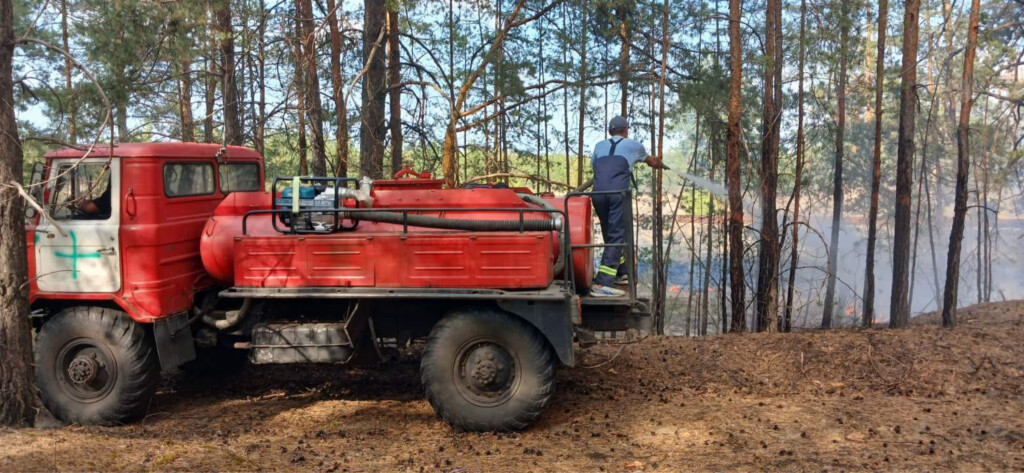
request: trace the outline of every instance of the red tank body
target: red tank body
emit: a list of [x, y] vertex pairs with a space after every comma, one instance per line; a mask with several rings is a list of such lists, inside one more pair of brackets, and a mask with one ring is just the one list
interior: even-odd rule
[[[561, 245], [558, 232], [474, 232], [410, 226], [406, 235], [401, 225], [361, 221], [354, 230], [325, 234], [287, 235], [274, 229], [270, 214], [252, 215], [246, 221], [246, 233], [243, 237], [242, 220], [248, 210], [270, 210], [272, 200], [269, 191], [230, 194], [217, 208], [203, 230], [200, 246], [203, 262], [209, 274], [222, 285], [242, 287], [417, 287], [539, 289], [551, 285]], [[422, 208], [479, 208], [540, 209], [538, 205], [528, 204], [511, 189], [440, 189], [441, 181], [430, 179], [397, 179], [374, 182], [373, 209]], [[573, 244], [589, 244], [592, 240], [592, 217], [589, 198], [575, 198], [570, 202], [568, 225]], [[519, 212], [469, 210], [461, 211], [416, 212], [417, 214], [468, 220], [518, 220]], [[592, 249], [576, 249], [571, 260], [577, 287], [588, 287], [593, 274]], [[559, 210], [564, 209], [564, 199], [545, 194], [544, 198]], [[548, 219], [550, 214], [534, 211], [523, 214], [526, 219]]]

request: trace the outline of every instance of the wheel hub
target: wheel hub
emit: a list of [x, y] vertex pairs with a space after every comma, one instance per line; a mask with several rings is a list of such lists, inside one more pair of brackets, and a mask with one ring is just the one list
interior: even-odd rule
[[67, 369], [68, 374], [71, 381], [76, 384], [85, 384], [95, 379], [99, 367], [94, 354], [91, 356], [79, 355], [71, 361]]
[[68, 342], [60, 351], [57, 356], [55, 368], [58, 374], [59, 384], [64, 392], [79, 402], [93, 402], [106, 396], [114, 387], [117, 377], [117, 364], [109, 349], [90, 339], [80, 338]]
[[510, 395], [516, 379], [516, 361], [510, 352], [500, 345], [490, 342], [480, 342], [463, 349], [457, 365], [461, 391], [466, 398], [472, 402], [483, 405], [496, 404], [502, 402]]

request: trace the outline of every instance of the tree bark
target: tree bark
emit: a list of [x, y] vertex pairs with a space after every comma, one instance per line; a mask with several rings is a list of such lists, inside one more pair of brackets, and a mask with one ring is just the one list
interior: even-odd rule
[[399, 35], [400, 30], [399, 23], [398, 0], [392, 2], [392, 9], [388, 11], [388, 55], [387, 72], [389, 88], [389, 125], [391, 137], [391, 161], [392, 173], [399, 171], [403, 164], [403, 140], [401, 94], [402, 90], [398, 85], [402, 82], [401, 71], [401, 62]]
[[257, 151], [261, 154], [265, 154], [266, 136], [266, 60], [266, 30], [268, 14], [266, 9], [265, 0], [260, 0], [258, 5], [259, 11], [259, 25], [257, 35], [257, 79], [258, 97], [257, 124], [256, 122], [254, 141]]
[[204, 98], [205, 105], [203, 122], [204, 136], [204, 142], [209, 143], [214, 143], [214, 123], [213, 116], [215, 112], [217, 78], [219, 74], [216, 62], [217, 51], [216, 44], [216, 36], [211, 36], [209, 42], [209, 47], [206, 59], [206, 69], [205, 94]]
[[32, 360], [32, 341], [27, 292], [27, 256], [24, 213], [24, 203], [17, 190], [10, 183], [21, 183], [23, 178], [23, 156], [15, 116], [13, 93], [13, 55], [15, 47], [12, 0], [0, 0], [0, 361], [0, 425], [20, 427], [33, 425], [36, 400]]
[[762, 218], [758, 268], [758, 283], [756, 293], [756, 331], [773, 331], [777, 330], [778, 308], [778, 290], [779, 238], [776, 205], [782, 104], [781, 87], [781, 72], [783, 55], [781, 23], [781, 0], [767, 0], [766, 7], [765, 54], [767, 61], [764, 68], [763, 95], [761, 174]]
[[[661, 169], [652, 169], [654, 183], [653, 190], [653, 232], [654, 254], [653, 265], [656, 276], [652, 297], [654, 317], [658, 334], [664, 334], [666, 325], [665, 303], [666, 299], [666, 256], [664, 247], [663, 186], [663, 173]], [[664, 157], [665, 123], [665, 95], [668, 53], [670, 46], [669, 20], [670, 16], [669, 0], [664, 0], [662, 8], [661, 23], [662, 32], [661, 45], [662, 50], [658, 91], [657, 156]], [[580, 133], [582, 137], [584, 127], [583, 123], [585, 104], [584, 95], [581, 91]], [[579, 152], [579, 164], [578, 185], [582, 183], [583, 154]], [[690, 316], [688, 312], [687, 318], [688, 324]], [[675, 224], [674, 217], [671, 225]]]
[[[298, 174], [302, 176], [308, 175], [308, 147], [306, 129], [305, 98], [306, 94], [305, 92], [306, 82], [304, 78], [305, 74], [305, 69], [303, 65], [302, 36], [300, 23], [296, 17], [294, 22], [295, 34], [292, 41], [294, 61], [294, 69], [293, 84], [296, 91], [296, 99], [297, 107], [296, 111], [297, 125], [299, 161], [298, 166]], [[297, 12], [297, 16], [302, 14]]]
[[181, 77], [179, 83], [179, 102], [180, 134], [181, 140], [185, 142], [194, 142], [195, 138], [194, 121], [192, 113], [192, 95], [191, 58], [186, 58], [181, 61], [179, 67], [179, 72]]
[[302, 61], [305, 99], [304, 101], [308, 131], [307, 135], [311, 140], [313, 159], [311, 170], [313, 176], [323, 177], [327, 175], [326, 146], [323, 131], [322, 108], [316, 49], [316, 41], [311, 0], [296, 0], [300, 37], [302, 45]]
[[225, 142], [230, 145], [243, 145], [243, 135], [240, 123], [237, 83], [236, 82], [234, 42], [230, 0], [221, 0], [216, 11], [217, 23], [217, 31], [219, 35], [219, 47], [221, 59], [220, 71], [222, 90]]
[[839, 237], [844, 196], [843, 187], [844, 146], [846, 103], [846, 93], [848, 61], [849, 24], [848, 5], [845, 1], [840, 1], [840, 55], [839, 82], [837, 92], [837, 100], [834, 173], [833, 178], [833, 208], [831, 234], [827, 272], [827, 283], [821, 328], [830, 328], [833, 320], [838, 267]]
[[[65, 77], [66, 97], [68, 112], [68, 142], [73, 145], [77, 143], [77, 108], [72, 85], [72, 65], [70, 57], [64, 56], [64, 62], [65, 66], [64, 71]], [[67, 14], [68, 5], [66, 0], [61, 0], [61, 28], [62, 44], [64, 51], [70, 51], [69, 46], [69, 40]]]
[[730, 215], [729, 220], [729, 233], [731, 300], [732, 321], [730, 331], [736, 333], [742, 333], [745, 329], [745, 284], [743, 262], [743, 232], [744, 224], [742, 192], [741, 187], [740, 152], [742, 84], [742, 47], [740, 31], [741, 13], [741, 0], [729, 0], [730, 20], [729, 26], [730, 48], [730, 74], [729, 105], [727, 135], [727, 166]]
[[973, 100], [973, 73], [979, 25], [980, 7], [980, 0], [972, 0], [969, 21], [968, 37], [965, 51], [961, 91], [961, 98], [957, 133], [958, 151], [954, 212], [949, 242], [946, 277], [944, 290], [942, 314], [943, 326], [951, 329], [956, 326], [960, 256], [967, 209], [967, 184], [970, 161], [970, 144], [969, 139], [970, 117]]
[[877, 42], [876, 75], [874, 111], [874, 140], [871, 191], [868, 224], [868, 233], [865, 278], [863, 313], [862, 323], [863, 327], [870, 327], [874, 322], [875, 288], [875, 277], [874, 273], [877, 232], [877, 222], [879, 202], [879, 193], [881, 174], [882, 128], [884, 78], [884, 65], [888, 2], [887, 0], [879, 0]]
[[897, 328], [906, 326], [909, 320], [908, 287], [911, 232], [913, 177], [912, 173], [915, 139], [914, 135], [917, 103], [917, 65], [920, 0], [908, 0], [905, 5], [900, 110], [898, 138], [896, 204], [895, 202], [893, 265], [893, 278], [890, 307], [890, 327]]
[[799, 254], [799, 232], [802, 177], [804, 161], [804, 85], [806, 45], [806, 0], [801, 0], [800, 14], [798, 73], [798, 89], [797, 93], [798, 107], [798, 115], [796, 141], [796, 160], [794, 174], [792, 233], [790, 268], [789, 268], [785, 311], [781, 324], [780, 331], [787, 332], [791, 330], [797, 266]]
[[338, 158], [338, 163], [334, 174], [339, 177], [347, 177], [349, 154], [349, 140], [347, 116], [347, 106], [344, 96], [344, 80], [342, 75], [341, 60], [342, 47], [341, 38], [338, 22], [338, 6], [335, 0], [327, 0], [327, 19], [331, 43], [331, 58], [330, 63], [332, 82], [332, 97], [334, 102], [337, 119], [336, 134], [336, 151]]
[[628, 1], [621, 5], [617, 9], [617, 15], [620, 21], [618, 32], [620, 40], [619, 66], [620, 94], [620, 115], [624, 117], [628, 117], [628, 88], [631, 75], [630, 53], [632, 45], [631, 40], [631, 23], [630, 18], [632, 14], [632, 4]]
[[376, 41], [385, 25], [386, 15], [384, 0], [364, 0], [363, 55], [366, 72], [363, 77], [362, 100], [360, 118], [360, 174], [376, 179], [383, 177], [384, 138], [386, 133], [384, 123], [384, 112], [386, 92], [385, 79], [385, 55], [379, 52], [372, 54]]

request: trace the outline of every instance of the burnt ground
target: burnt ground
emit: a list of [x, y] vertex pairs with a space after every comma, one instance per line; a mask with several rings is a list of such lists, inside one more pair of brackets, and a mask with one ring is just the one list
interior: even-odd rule
[[95, 470], [453, 471], [910, 470], [1024, 470], [1024, 301], [980, 305], [961, 310], [961, 326], [952, 332], [935, 326], [936, 315], [918, 318], [910, 329], [715, 336], [701, 339], [660, 337], [628, 345], [595, 347], [582, 353], [582, 367], [560, 370], [557, 394], [540, 420], [527, 431], [514, 434], [469, 434], [456, 432], [438, 419], [422, 396], [415, 358], [394, 362], [377, 369], [346, 369], [335, 367], [249, 367], [243, 377], [173, 380], [160, 392], [144, 422], [110, 428], [71, 426], [50, 429], [0, 430], [0, 471]]

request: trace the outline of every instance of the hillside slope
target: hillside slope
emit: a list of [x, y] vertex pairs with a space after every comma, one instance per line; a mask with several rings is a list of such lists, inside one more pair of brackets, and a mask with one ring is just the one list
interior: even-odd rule
[[1024, 302], [984, 304], [961, 311], [962, 327], [950, 332], [934, 325], [934, 316], [921, 317], [911, 329], [714, 336], [702, 339], [674, 337], [653, 338], [629, 345], [596, 347], [583, 353], [582, 368], [561, 370], [557, 395], [536, 426], [519, 434], [468, 434], [455, 432], [436, 417], [422, 397], [415, 358], [374, 370], [288, 367], [248, 368], [247, 376], [226, 379], [178, 380], [160, 393], [145, 422], [117, 428], [71, 427], [0, 432], [0, 471], [57, 470], [504, 471], [857, 470], [1024, 470]]

